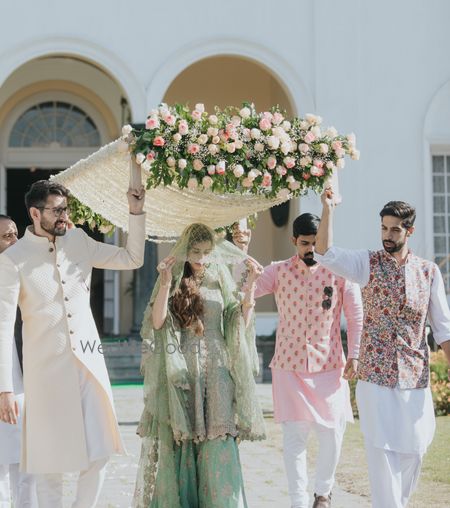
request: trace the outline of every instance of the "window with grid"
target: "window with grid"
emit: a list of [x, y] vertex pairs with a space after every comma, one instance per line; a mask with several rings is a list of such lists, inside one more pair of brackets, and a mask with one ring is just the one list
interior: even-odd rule
[[432, 157], [433, 179], [433, 232], [435, 261], [440, 268], [444, 279], [447, 294], [450, 294], [450, 156], [444, 155], [435, 155]]
[[14, 148], [47, 147], [53, 148], [62, 147], [96, 147], [101, 145], [100, 137], [97, 127], [91, 118], [83, 111], [75, 105], [59, 101], [49, 101], [34, 105], [22, 114], [16, 122], [10, 134], [9, 146]]

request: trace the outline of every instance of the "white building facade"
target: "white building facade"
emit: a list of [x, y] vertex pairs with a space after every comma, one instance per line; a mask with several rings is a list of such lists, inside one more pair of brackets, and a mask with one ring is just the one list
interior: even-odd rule
[[[219, 2], [212, 0], [153, 2], [85, 1], [25, 0], [1, 5], [0, 58], [0, 212], [18, 216], [23, 224], [23, 193], [32, 181], [65, 168], [119, 136], [122, 123], [144, 123], [148, 111], [161, 102], [204, 102], [209, 111], [215, 106], [238, 105], [245, 100], [252, 100], [260, 111], [279, 103], [290, 115], [319, 114], [342, 133], [356, 132], [361, 161], [348, 163], [339, 176], [344, 200], [337, 213], [336, 244], [356, 248], [379, 248], [379, 209], [390, 199], [409, 201], [417, 207], [416, 231], [412, 245], [417, 254], [439, 261], [449, 289], [450, 207], [450, 3], [446, 0], [366, 0], [259, 0]], [[288, 223], [276, 228], [268, 211], [260, 216], [250, 252], [264, 263], [290, 256], [292, 249], [289, 239], [292, 220], [302, 211], [320, 212], [318, 197], [312, 196], [291, 203]], [[130, 326], [129, 297], [130, 274], [118, 275], [106, 273], [102, 281], [104, 333], [126, 333]], [[273, 300], [267, 299], [259, 304], [259, 311], [274, 311]], [[159, 247], [159, 258], [168, 251]]]

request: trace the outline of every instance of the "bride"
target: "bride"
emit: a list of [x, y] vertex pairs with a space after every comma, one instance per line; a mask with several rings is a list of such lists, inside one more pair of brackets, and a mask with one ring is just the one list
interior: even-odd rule
[[[243, 439], [264, 439], [264, 422], [256, 396], [254, 376], [257, 366], [253, 312], [255, 282], [261, 271], [260, 267], [226, 240], [216, 240], [214, 231], [202, 224], [192, 224], [186, 228], [170, 255], [158, 266], [159, 276], [144, 316], [142, 331], [144, 346], [142, 369], [144, 376], [144, 409], [138, 430], [143, 442], [134, 500], [137, 508], [247, 508], [237, 442]], [[239, 294], [228, 265], [245, 261], [248, 270], [245, 294]]]

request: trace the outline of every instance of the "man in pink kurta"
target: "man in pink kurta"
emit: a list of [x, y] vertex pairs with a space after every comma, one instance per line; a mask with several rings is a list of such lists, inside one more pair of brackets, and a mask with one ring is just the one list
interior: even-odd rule
[[[279, 315], [275, 351], [271, 364], [275, 420], [283, 425], [284, 457], [292, 508], [309, 508], [309, 497], [307, 489], [306, 450], [307, 438], [312, 429], [317, 432], [319, 442], [319, 450], [316, 473], [314, 508], [323, 508], [331, 506], [331, 494], [346, 422], [353, 421], [348, 382], [342, 377], [352, 378], [356, 371], [363, 317], [361, 297], [359, 286], [333, 274], [314, 260], [314, 246], [319, 220], [317, 216], [305, 212], [294, 221], [292, 241], [298, 253], [289, 259], [268, 265], [257, 282], [256, 297], [274, 293]], [[343, 310], [347, 321], [348, 361], [345, 360], [341, 338], [341, 314]], [[234, 239], [238, 245], [246, 240], [244, 235], [236, 233]]]

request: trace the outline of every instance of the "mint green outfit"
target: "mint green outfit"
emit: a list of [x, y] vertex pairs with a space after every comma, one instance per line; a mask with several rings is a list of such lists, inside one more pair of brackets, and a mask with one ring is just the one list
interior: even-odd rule
[[237, 440], [256, 440], [265, 438], [263, 416], [257, 400], [254, 374], [257, 369], [254, 326], [244, 327], [239, 295], [229, 269], [224, 265], [212, 263], [208, 266], [199, 290], [204, 303], [204, 336], [200, 337], [187, 330], [180, 330], [169, 312], [164, 327], [155, 331], [151, 325], [151, 302], [145, 314], [142, 335], [147, 349], [144, 354], [142, 365], [144, 376], [144, 409], [137, 433], [142, 437], [142, 450], [133, 505], [138, 508], [247, 508], [246, 504]]

